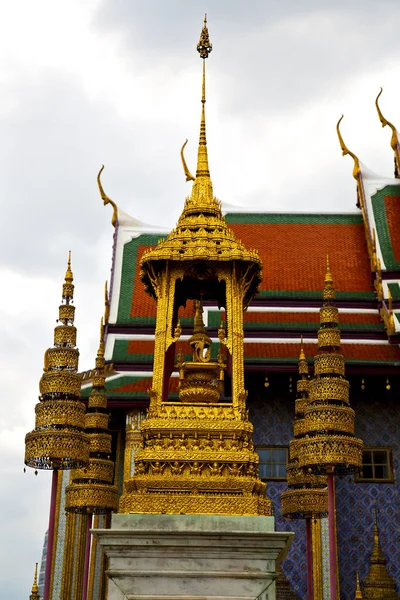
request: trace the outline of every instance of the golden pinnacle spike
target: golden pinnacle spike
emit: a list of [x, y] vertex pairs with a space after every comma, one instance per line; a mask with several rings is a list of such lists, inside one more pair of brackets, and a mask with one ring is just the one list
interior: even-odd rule
[[201, 100], [202, 106], [199, 141], [197, 166], [196, 173], [196, 178], [200, 176], [210, 178], [208, 160], [206, 133], [205, 111], [206, 93], [205, 68], [205, 59], [208, 58], [209, 54], [212, 50], [212, 46], [210, 42], [206, 17], [205, 15], [204, 23], [197, 48], [201, 58], [203, 59], [202, 78], [202, 95]]

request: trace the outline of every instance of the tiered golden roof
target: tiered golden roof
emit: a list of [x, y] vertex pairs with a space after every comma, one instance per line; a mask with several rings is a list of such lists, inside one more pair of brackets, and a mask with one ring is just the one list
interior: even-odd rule
[[309, 386], [309, 402], [304, 412], [304, 430], [305, 436], [298, 444], [299, 465], [316, 473], [325, 473], [328, 466], [334, 466], [337, 472], [346, 473], [361, 470], [363, 442], [354, 437], [354, 422], [355, 414], [349, 405], [349, 383], [345, 377], [345, 362], [340, 350], [341, 339], [338, 323], [338, 308], [334, 306], [335, 292], [328, 259], [323, 296], [324, 302], [320, 312], [320, 327], [318, 333], [318, 343], [319, 351], [314, 360], [314, 377]]
[[295, 405], [294, 438], [290, 441], [289, 460], [287, 466], [287, 481], [289, 489], [282, 493], [281, 498], [283, 516], [294, 519], [314, 518], [326, 516], [328, 509], [327, 502], [326, 475], [317, 475], [299, 467], [298, 456], [298, 443], [305, 436], [304, 419], [304, 413], [309, 401], [309, 391], [308, 366], [303, 347], [303, 340], [301, 340], [301, 347], [299, 359], [299, 372], [301, 376], [297, 383], [297, 391], [298, 395]]
[[38, 563], [36, 563], [33, 583], [29, 600], [40, 600], [39, 590], [38, 585], [37, 575], [38, 569]]
[[379, 536], [379, 532], [376, 511], [374, 508], [373, 544], [373, 548], [370, 560], [371, 565], [363, 586], [363, 596], [364, 600], [398, 600], [399, 597], [396, 591], [396, 583], [389, 573], [387, 567], [387, 561], [382, 552]]
[[118, 505], [118, 488], [113, 484], [114, 474], [114, 462], [110, 459], [112, 437], [108, 429], [109, 415], [107, 409], [107, 397], [105, 389], [104, 329], [103, 319], [100, 326], [100, 343], [96, 359], [92, 390], [88, 402], [88, 407], [85, 418], [85, 431], [90, 441], [90, 454], [88, 466], [74, 471], [72, 484], [66, 488], [66, 510], [69, 512], [95, 514], [106, 514], [116, 510]]
[[[176, 227], [165, 240], [161, 239], [156, 248], [151, 249], [144, 253], [141, 262], [141, 278], [148, 292], [156, 298], [157, 292], [154, 286], [154, 269], [159, 270], [167, 260], [182, 261], [193, 261], [197, 260], [216, 261], [238, 261], [245, 264], [252, 273], [251, 282], [247, 295], [248, 300], [257, 292], [262, 277], [261, 272], [261, 261], [256, 250], [248, 250], [241, 242], [237, 240], [234, 234], [227, 226], [221, 210], [221, 203], [214, 197], [209, 168], [206, 135], [205, 108], [206, 97], [205, 92], [205, 61], [212, 49], [205, 19], [197, 49], [203, 61], [202, 94], [202, 106], [196, 175], [193, 183], [191, 195], [186, 199], [184, 208]], [[194, 179], [187, 170], [184, 162], [187, 179]]]
[[35, 430], [27, 434], [25, 440], [25, 464], [31, 467], [41, 469], [72, 469], [87, 464], [89, 457], [89, 440], [83, 430], [85, 421], [85, 406], [80, 400], [81, 376], [78, 372], [79, 351], [76, 347], [76, 329], [74, 325], [75, 308], [72, 304], [74, 289], [70, 258], [70, 253], [62, 293], [62, 303], [59, 308], [59, 325], [54, 328], [54, 346], [46, 351], [45, 356], [44, 372], [40, 381], [40, 401], [35, 408], [36, 417]]
[[[205, 60], [212, 49], [205, 21], [197, 48], [203, 61], [202, 92], [202, 107], [197, 167], [191, 195], [186, 201], [176, 229], [154, 249], [143, 254], [141, 275], [148, 293], [157, 298], [157, 312], [152, 389], [147, 417], [142, 423], [143, 447], [135, 452], [135, 474], [126, 483], [119, 507], [119, 512], [193, 514], [260, 515], [271, 514], [271, 502], [266, 497], [266, 486], [257, 475], [258, 456], [252, 445], [252, 426], [248, 419], [244, 386], [243, 331], [243, 311], [256, 292], [261, 279], [261, 262], [257, 253], [247, 250], [227, 227], [219, 203], [214, 196], [209, 171], [206, 138], [205, 111]], [[221, 349], [217, 360], [211, 360], [211, 341], [203, 321], [203, 302], [212, 302], [225, 310], [227, 327], [220, 326], [218, 333], [219, 342], [230, 355], [232, 378], [231, 393], [222, 399], [225, 367]], [[194, 330], [189, 342], [193, 353], [193, 359], [187, 362], [179, 351], [175, 362], [179, 372], [179, 401], [168, 399], [168, 386], [176, 344], [182, 332], [179, 317], [180, 308], [195, 301]], [[187, 179], [193, 179], [185, 165]]]

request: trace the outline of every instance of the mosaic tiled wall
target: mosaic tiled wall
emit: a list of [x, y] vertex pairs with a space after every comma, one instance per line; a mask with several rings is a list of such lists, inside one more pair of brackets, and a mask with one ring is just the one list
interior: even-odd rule
[[[399, 479], [400, 457], [400, 413], [393, 394], [387, 394], [379, 401], [374, 402], [370, 399], [373, 395], [366, 390], [365, 396], [352, 397], [351, 403], [356, 412], [356, 433], [368, 446], [390, 446], [393, 451], [394, 484], [375, 484], [355, 483], [349, 477], [342, 480], [337, 479], [337, 520], [341, 600], [353, 600], [355, 589], [355, 573], [358, 568], [362, 585], [369, 568], [369, 558], [372, 550], [373, 506], [376, 506], [383, 551], [388, 560], [389, 571], [396, 580], [399, 592], [400, 587], [400, 500]], [[274, 389], [268, 390], [263, 394], [255, 396], [249, 392], [250, 417], [255, 429], [253, 438], [256, 445], [288, 445], [292, 435], [292, 423], [295, 397], [293, 393], [284, 397], [278, 397]], [[288, 521], [281, 516], [280, 505], [280, 494], [286, 487], [285, 483], [270, 481], [266, 490], [274, 505], [277, 530], [295, 531], [296, 535], [287, 558], [283, 564], [283, 569], [295, 592], [302, 598], [306, 599], [306, 565], [305, 528], [304, 521]]]
[[383, 388], [379, 401], [367, 403], [360, 398], [353, 399], [352, 405], [356, 412], [356, 434], [369, 446], [391, 446], [393, 453], [394, 484], [380, 484], [354, 483], [348, 478], [337, 481], [337, 517], [339, 560], [339, 569], [341, 577], [341, 592], [344, 600], [352, 600], [354, 596], [356, 573], [358, 568], [361, 587], [368, 571], [373, 539], [373, 507], [376, 507], [382, 550], [388, 561], [388, 570], [396, 581], [398, 590], [400, 590], [400, 488], [399, 484], [400, 452], [400, 413], [396, 399], [385, 393]]

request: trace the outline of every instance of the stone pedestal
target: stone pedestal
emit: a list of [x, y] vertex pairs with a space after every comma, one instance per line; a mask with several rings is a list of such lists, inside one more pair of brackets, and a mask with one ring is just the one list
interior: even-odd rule
[[111, 530], [93, 530], [94, 535], [102, 546], [109, 561], [107, 574], [109, 578], [108, 600], [251, 600], [274, 600], [277, 564], [284, 558], [291, 543], [292, 533], [274, 531], [274, 517], [259, 516], [164, 515], [117, 514], [112, 517]]

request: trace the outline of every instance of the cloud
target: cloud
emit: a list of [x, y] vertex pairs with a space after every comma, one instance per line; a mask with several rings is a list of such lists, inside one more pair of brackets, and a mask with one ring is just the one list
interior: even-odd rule
[[[22, 475], [24, 433], [32, 429], [45, 348], [51, 346], [68, 249], [72, 249], [81, 369], [91, 368], [98, 341], [98, 321], [103, 309], [103, 285], [110, 272], [112, 239], [111, 207], [103, 207], [96, 186], [97, 171], [104, 162], [103, 184], [108, 194], [125, 211], [146, 222], [173, 227], [189, 190], [180, 167], [179, 149], [188, 137], [187, 161], [194, 170], [200, 115], [200, 61], [195, 50], [202, 22], [199, 4], [182, 0], [89, 0], [64, 3], [23, 1], [7, 4], [7, 18], [0, 22], [0, 132], [0, 196], [1, 200], [0, 243], [2, 293], [0, 297], [2, 382], [3, 408], [0, 421], [0, 449], [7, 458], [2, 465], [3, 481], [0, 508], [6, 516], [0, 555], [3, 567], [1, 588], [5, 597], [21, 600], [29, 595], [34, 562], [40, 559], [49, 501], [49, 474]], [[372, 170], [391, 175], [393, 161], [388, 132], [381, 129], [372, 103], [381, 84], [385, 90], [380, 102], [386, 117], [400, 124], [397, 102], [400, 81], [398, 25], [400, 7], [397, 2], [308, 0], [280, 2], [255, 0], [250, 4], [233, 0], [205, 1], [214, 50], [207, 65], [207, 127], [211, 169], [216, 195], [224, 201], [271, 210], [355, 210], [355, 188], [349, 156], [342, 159], [335, 132], [336, 119], [345, 111], [342, 131], [347, 143]]]

